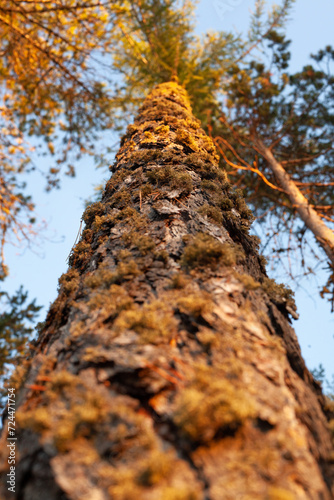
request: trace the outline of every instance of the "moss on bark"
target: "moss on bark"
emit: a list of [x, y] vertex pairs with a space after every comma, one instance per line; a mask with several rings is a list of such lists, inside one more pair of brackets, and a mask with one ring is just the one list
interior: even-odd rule
[[[83, 217], [85, 229], [70, 258], [70, 270], [61, 277], [59, 296], [50, 309], [17, 395], [17, 498], [125, 500], [140, 498], [146, 500], [297, 499], [331, 499], [333, 470], [330, 460], [333, 449], [325, 417], [323, 396], [305, 366], [289, 318], [291, 298], [284, 289], [268, 280], [257, 247], [257, 240], [248, 233], [251, 217], [240, 192], [231, 189], [224, 171], [220, 171], [214, 146], [193, 116], [186, 93], [177, 83], [165, 83], [152, 90], [124, 137], [101, 201], [87, 208]], [[1, 464], [4, 475], [8, 469], [5, 432]], [[1, 492], [3, 498], [10, 498], [4, 479]]]

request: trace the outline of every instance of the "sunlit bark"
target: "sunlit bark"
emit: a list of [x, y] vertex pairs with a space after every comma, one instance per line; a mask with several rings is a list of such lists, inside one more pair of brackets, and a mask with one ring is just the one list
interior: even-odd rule
[[[101, 202], [88, 207], [84, 215], [85, 229], [70, 258], [70, 270], [61, 277], [59, 295], [50, 310], [24, 374], [17, 372], [17, 428], [16, 498], [29, 499], [161, 499], [165, 500], [224, 499], [331, 499], [333, 471], [329, 459], [333, 451], [321, 391], [304, 365], [294, 331], [290, 325], [288, 311], [294, 308], [289, 291], [267, 279], [255, 238], [249, 235], [250, 214], [242, 199], [230, 190], [225, 173], [219, 170], [215, 147], [194, 118], [184, 90], [175, 83], [160, 84], [147, 98], [124, 138]], [[14, 498], [5, 485], [8, 469], [7, 422], [5, 418], [2, 440], [2, 498]]]

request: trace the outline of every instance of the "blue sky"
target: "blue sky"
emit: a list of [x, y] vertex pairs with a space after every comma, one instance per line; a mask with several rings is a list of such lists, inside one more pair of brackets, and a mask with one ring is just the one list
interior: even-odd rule
[[[36, 203], [36, 211], [47, 222], [47, 228], [39, 239], [29, 248], [7, 247], [6, 255], [10, 273], [5, 287], [12, 293], [22, 284], [28, 290], [31, 298], [37, 297], [37, 303], [45, 306], [40, 319], [43, 320], [50, 302], [54, 300], [57, 294], [57, 284], [59, 276], [68, 269], [66, 261], [78, 233], [84, 202], [93, 192], [93, 186], [105, 181], [109, 178], [107, 173], [95, 169], [92, 160], [85, 160], [78, 165], [76, 179], [64, 178], [61, 189], [50, 193], [44, 193], [44, 180], [36, 173], [31, 174], [28, 180], [29, 188]], [[330, 305], [319, 298], [316, 278], [311, 281], [304, 281], [296, 293], [296, 300], [300, 318], [294, 324], [302, 349], [304, 357], [309, 368], [313, 368], [323, 363], [328, 375], [334, 372], [333, 362], [334, 346], [334, 314], [330, 314]], [[288, 35], [292, 42], [292, 68], [296, 71], [308, 62], [309, 54], [327, 45], [334, 45], [333, 35], [334, 3], [329, 0], [297, 0], [288, 29]], [[208, 30], [229, 30], [244, 31], [248, 29], [249, 12], [254, 6], [254, 0], [202, 0], [199, 4], [197, 11], [198, 30], [204, 32]], [[110, 144], [115, 144], [115, 135], [110, 133]], [[40, 164], [47, 167], [48, 159], [44, 158]], [[291, 287], [296, 288], [292, 282]]]

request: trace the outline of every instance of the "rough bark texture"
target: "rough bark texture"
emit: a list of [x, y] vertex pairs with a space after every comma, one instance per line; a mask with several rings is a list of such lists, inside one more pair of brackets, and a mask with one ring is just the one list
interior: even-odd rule
[[[267, 278], [255, 238], [247, 234], [251, 216], [241, 196], [230, 190], [225, 174], [218, 169], [215, 148], [192, 115], [186, 94], [176, 83], [161, 84], [148, 96], [123, 141], [101, 202], [91, 205], [84, 214], [85, 230], [70, 259], [70, 270], [60, 278], [59, 296], [50, 309], [30, 362], [16, 375], [18, 388], [17, 435], [18, 454], [16, 498], [22, 500], [57, 499], [85, 500], [184, 500], [261, 499], [276, 500], [331, 499], [333, 472], [330, 461], [333, 450], [324, 409], [324, 398], [302, 360], [297, 340], [288, 318], [294, 307], [288, 291]], [[7, 472], [6, 432], [3, 435], [1, 461], [3, 473]], [[1, 498], [12, 498], [3, 479]]]

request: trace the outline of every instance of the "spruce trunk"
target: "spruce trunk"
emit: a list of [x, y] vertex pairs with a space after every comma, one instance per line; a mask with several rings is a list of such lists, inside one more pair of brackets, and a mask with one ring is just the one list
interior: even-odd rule
[[16, 383], [16, 494], [8, 491], [7, 421], [5, 417], [1, 453], [2, 483], [1, 498], [64, 500], [256, 500], [331, 500], [333, 492], [333, 451], [322, 393], [305, 366], [288, 314], [295, 314], [290, 292], [267, 278], [256, 238], [249, 235], [251, 215], [241, 195], [230, 188], [225, 175], [218, 167], [218, 158], [212, 143], [193, 116], [185, 90], [175, 83], [164, 83], [153, 89], [124, 137], [101, 201], [90, 206], [84, 213], [85, 230], [71, 254], [69, 271], [60, 278], [59, 294], [51, 309], [28, 362], [16, 371], [12, 384]]

